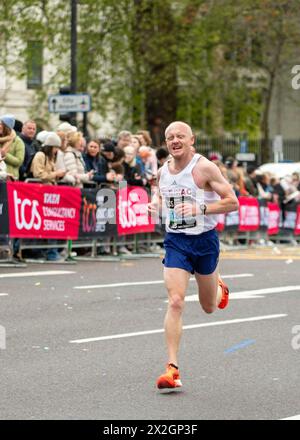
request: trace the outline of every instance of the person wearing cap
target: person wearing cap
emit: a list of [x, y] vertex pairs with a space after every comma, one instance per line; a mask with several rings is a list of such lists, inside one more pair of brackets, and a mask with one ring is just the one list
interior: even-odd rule
[[19, 169], [22, 164], [24, 160], [25, 150], [25, 146], [22, 140], [16, 134], [14, 130], [15, 119], [14, 115], [7, 114], [0, 117], [0, 139], [10, 137], [9, 140], [1, 144], [0, 140], [0, 149], [2, 157], [3, 157], [7, 167], [7, 173], [10, 174], [17, 180], [19, 179]]
[[66, 134], [73, 133], [77, 132], [77, 127], [70, 124], [71, 123], [65, 122], [63, 122], [57, 127], [56, 131], [60, 131], [65, 133]]
[[[9, 150], [9, 148], [12, 142], [16, 135], [16, 133], [14, 129], [13, 128], [10, 130], [10, 126], [10, 125], [14, 126], [8, 122], [10, 121], [8, 119], [7, 121], [7, 116], [4, 116], [4, 121], [5, 119], [8, 125], [4, 124], [4, 126], [2, 134], [0, 137], [0, 147], [2, 155], [5, 156], [5, 155]], [[11, 132], [9, 134], [9, 129], [10, 131]]]
[[65, 175], [65, 170], [56, 169], [55, 160], [56, 154], [61, 145], [61, 140], [59, 136], [54, 132], [49, 132], [42, 146], [42, 150], [36, 153], [33, 159], [30, 170], [34, 178], [41, 179], [43, 183], [50, 184], [56, 184], [59, 179]]
[[113, 142], [111, 141], [107, 141], [102, 145], [101, 150], [101, 154], [105, 159], [107, 162], [108, 163], [115, 161], [115, 150], [116, 148]]

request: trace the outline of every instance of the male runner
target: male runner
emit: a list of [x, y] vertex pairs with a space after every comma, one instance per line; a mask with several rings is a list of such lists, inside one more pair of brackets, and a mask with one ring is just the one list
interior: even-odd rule
[[182, 331], [182, 315], [186, 290], [188, 285], [190, 274], [194, 272], [197, 283], [200, 304], [206, 313], [213, 313], [217, 307], [224, 308], [228, 305], [229, 292], [227, 287], [220, 278], [218, 270], [219, 248], [219, 240], [215, 228], [217, 224], [217, 214], [238, 210], [238, 201], [230, 185], [222, 175], [217, 166], [192, 149], [195, 140], [190, 126], [183, 122], [177, 121], [170, 124], [165, 131], [166, 142], [171, 159], [166, 162], [159, 171], [158, 177], [159, 187], [159, 200], [156, 196], [148, 206], [150, 214], [155, 214], [161, 206], [166, 214], [166, 234], [164, 244], [166, 253], [163, 261], [164, 267], [164, 279], [168, 294], [168, 307], [164, 322], [165, 334], [168, 352], [168, 361], [166, 373], [157, 378], [157, 388], [162, 389], [178, 388], [182, 386], [179, 373], [177, 357]]

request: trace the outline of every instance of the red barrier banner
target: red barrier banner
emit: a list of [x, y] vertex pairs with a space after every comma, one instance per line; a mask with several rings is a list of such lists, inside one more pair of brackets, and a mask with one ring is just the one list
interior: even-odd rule
[[224, 231], [225, 227], [225, 214], [219, 214], [218, 217], [218, 222], [216, 228], [217, 231], [220, 232]]
[[78, 239], [80, 217], [81, 195], [80, 189], [63, 186], [55, 186], [39, 184], [33, 184], [17, 182], [7, 182], [7, 191], [9, 211], [9, 229], [10, 237], [25, 238], [35, 238]]
[[280, 213], [280, 208], [278, 204], [276, 203], [269, 202], [267, 203], [268, 213], [268, 227], [267, 231], [268, 235], [272, 235], [277, 234], [279, 233]]
[[147, 232], [154, 232], [155, 228], [155, 224], [151, 222], [151, 218], [148, 213], [147, 206], [149, 199], [147, 191], [144, 188], [131, 186], [132, 187], [126, 186], [117, 191], [117, 227], [118, 235], [133, 234]]
[[243, 231], [255, 231], [259, 229], [260, 223], [260, 210], [258, 200], [252, 197], [239, 197], [239, 226], [238, 230], [242, 232]]
[[294, 232], [295, 235], [299, 235], [300, 233], [300, 205], [298, 205], [297, 208], [296, 222]]

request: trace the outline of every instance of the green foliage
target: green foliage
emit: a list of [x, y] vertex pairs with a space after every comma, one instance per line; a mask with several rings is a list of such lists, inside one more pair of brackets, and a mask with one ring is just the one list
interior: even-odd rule
[[[246, 132], [250, 135], [268, 134], [266, 120], [275, 80], [282, 65], [294, 51], [299, 41], [299, 15], [298, 0], [217, 0], [78, 0], [78, 91], [92, 94], [93, 110], [105, 118], [113, 115], [113, 125], [117, 128], [153, 128], [159, 119], [163, 126], [176, 117], [191, 123], [195, 130], [211, 135], [241, 131]], [[60, 0], [1, 0], [0, 35], [0, 48], [1, 62], [9, 71], [22, 77], [26, 76], [27, 40], [38, 41], [43, 44], [45, 61], [49, 66], [54, 66], [33, 104], [32, 113], [37, 112], [44, 120], [49, 116], [45, 104], [45, 97], [50, 93], [57, 93], [60, 86], [70, 84], [70, 1]]]

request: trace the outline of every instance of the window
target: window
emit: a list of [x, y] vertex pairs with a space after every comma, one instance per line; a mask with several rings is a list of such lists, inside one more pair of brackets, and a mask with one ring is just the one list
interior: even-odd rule
[[38, 41], [29, 41], [27, 44], [27, 88], [31, 89], [38, 88], [42, 87], [42, 78], [43, 56], [43, 46], [42, 42]]

